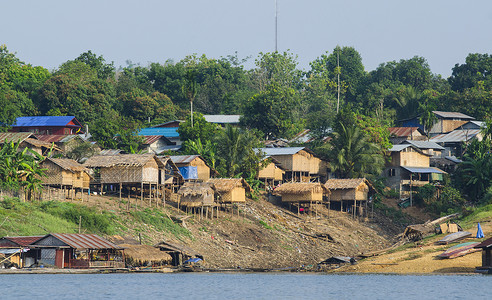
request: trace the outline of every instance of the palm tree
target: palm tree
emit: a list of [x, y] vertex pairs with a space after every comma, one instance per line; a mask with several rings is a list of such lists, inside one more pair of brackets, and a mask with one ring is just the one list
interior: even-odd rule
[[419, 104], [419, 108], [420, 114], [419, 120], [423, 127], [424, 127], [424, 131], [426, 134], [429, 141], [430, 137], [429, 134], [432, 127], [436, 122], [437, 118], [433, 111], [434, 110], [433, 106], [427, 103], [423, 104]]
[[384, 159], [380, 147], [376, 144], [369, 141], [369, 137], [358, 127], [355, 124], [345, 125], [341, 122], [339, 122], [338, 132], [335, 133], [331, 145], [332, 147], [329, 154], [332, 171], [338, 172], [341, 177], [346, 178], [364, 177], [371, 174], [377, 175], [380, 174], [384, 165]]

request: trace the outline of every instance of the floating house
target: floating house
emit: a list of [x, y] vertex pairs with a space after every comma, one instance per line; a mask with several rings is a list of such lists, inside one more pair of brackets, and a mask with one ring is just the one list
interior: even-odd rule
[[83, 133], [81, 130], [82, 126], [78, 120], [73, 116], [31, 116], [27, 117], [17, 117], [15, 124], [12, 125], [10, 131], [13, 132], [29, 132], [40, 135], [66, 135], [79, 134]]
[[218, 197], [218, 202], [226, 204], [229, 203], [244, 203], [246, 200], [246, 191], [252, 192], [252, 190], [248, 183], [242, 178], [212, 178], [206, 182], [213, 185]]
[[36, 263], [37, 253], [36, 251], [29, 248], [29, 245], [38, 240], [44, 236], [15, 236], [13, 237], [6, 237], [0, 238], [0, 266], [9, 267], [17, 267], [19, 268], [30, 267]]
[[181, 266], [186, 260], [194, 258], [199, 258], [203, 260], [205, 258], [194, 250], [187, 246], [181, 245], [167, 241], [163, 241], [154, 246], [157, 247], [162, 251], [168, 254], [172, 257], [172, 266]]
[[67, 234], [51, 233], [32, 243], [29, 247], [40, 252], [36, 262], [38, 265], [53, 266], [60, 268], [125, 268], [125, 261], [124, 248], [110, 242], [94, 234]]

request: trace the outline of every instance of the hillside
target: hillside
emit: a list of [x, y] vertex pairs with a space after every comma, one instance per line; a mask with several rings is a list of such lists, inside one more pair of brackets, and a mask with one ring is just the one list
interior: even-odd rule
[[360, 222], [352, 219], [346, 214], [319, 208], [318, 217], [305, 215], [300, 216], [263, 200], [248, 200], [246, 204], [240, 207], [240, 215], [222, 211], [219, 218], [199, 220], [198, 215], [189, 215], [169, 205], [164, 208], [149, 207], [128, 209], [126, 203], [111, 197], [92, 197], [90, 202], [78, 203], [58, 202], [24, 203], [8, 199], [1, 202], [0, 215], [0, 235], [27, 235], [44, 234], [48, 232], [78, 232], [80, 219], [82, 233], [97, 233], [107, 237], [119, 236], [136, 240], [152, 245], [164, 239], [191, 247], [203, 255], [207, 266], [214, 268], [272, 268], [295, 267], [314, 264], [334, 255], [354, 256], [358, 254], [384, 248], [390, 245], [393, 234], [399, 232], [401, 227], [397, 227], [384, 216], [377, 217], [383, 222]]

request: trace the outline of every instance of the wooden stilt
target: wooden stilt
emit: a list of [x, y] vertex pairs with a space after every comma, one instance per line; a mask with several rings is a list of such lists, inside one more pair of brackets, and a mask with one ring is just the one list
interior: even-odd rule
[[145, 183], [141, 182], [141, 193], [140, 206], [142, 206], [144, 193], [144, 184]]

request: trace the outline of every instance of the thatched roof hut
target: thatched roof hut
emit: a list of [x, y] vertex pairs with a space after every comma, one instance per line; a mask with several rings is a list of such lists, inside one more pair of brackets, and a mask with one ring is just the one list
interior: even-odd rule
[[322, 184], [318, 183], [296, 182], [288, 182], [290, 183], [285, 183], [275, 189], [274, 192], [275, 195], [280, 195], [283, 202], [300, 202], [323, 201], [323, 192], [328, 192]]
[[144, 266], [155, 266], [170, 265], [172, 261], [172, 257], [167, 253], [158, 249], [158, 248], [148, 245], [121, 244], [121, 247], [125, 248], [125, 259], [127, 266], [137, 267]]
[[89, 158], [84, 164], [86, 167], [94, 169], [99, 169], [99, 174], [98, 178], [100, 183], [107, 183], [111, 184], [120, 183], [141, 183], [160, 184], [164, 182], [159, 182], [159, 169], [164, 168], [164, 166], [160, 159], [159, 160], [155, 154], [122, 154], [118, 155], [108, 155], [104, 156], [100, 155]]
[[41, 177], [42, 183], [46, 185], [50, 185], [71, 186], [69, 187], [88, 189], [91, 177], [89, 174], [89, 170], [75, 160], [63, 158], [48, 158], [40, 164], [41, 168], [46, 169], [45, 173], [46, 177]]
[[214, 204], [214, 194], [213, 185], [207, 183], [191, 182], [187, 182], [179, 189], [178, 194], [181, 195], [180, 204], [182, 206], [192, 207], [211, 206]]
[[219, 196], [219, 202], [223, 203], [227, 203], [246, 202], [246, 190], [251, 193], [252, 190], [248, 183], [242, 178], [214, 178], [208, 180], [207, 183], [212, 184], [215, 190]]
[[324, 187], [332, 193], [329, 196], [330, 201], [356, 200], [361, 201], [368, 199], [368, 193], [371, 186], [369, 182], [364, 178], [357, 178], [353, 179], [331, 179], [327, 180]]

